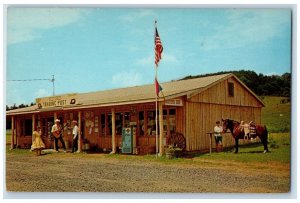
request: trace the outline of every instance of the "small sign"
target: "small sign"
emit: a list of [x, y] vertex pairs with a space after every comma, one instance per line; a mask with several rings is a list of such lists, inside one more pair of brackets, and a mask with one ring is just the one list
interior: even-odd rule
[[130, 126], [136, 126], [137, 124], [137, 122], [130, 122]]
[[166, 100], [165, 103], [165, 105], [172, 106], [183, 106], [183, 103], [181, 99], [169, 99], [171, 100]]

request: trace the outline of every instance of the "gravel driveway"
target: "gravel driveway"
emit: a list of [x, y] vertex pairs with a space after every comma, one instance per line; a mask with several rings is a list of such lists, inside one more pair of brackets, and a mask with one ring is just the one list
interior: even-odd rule
[[256, 166], [263, 169], [253, 171], [246, 165], [238, 165], [230, 164], [225, 165], [211, 164], [204, 162], [198, 162], [192, 159], [185, 161], [185, 163], [168, 161], [162, 162], [137, 158], [136, 160], [131, 157], [129, 159], [123, 158], [118, 158], [101, 154], [74, 154], [66, 153], [48, 154], [38, 157], [33, 154], [16, 154], [12, 153], [6, 155], [6, 185], [7, 191], [46, 192], [157, 192], [159, 193], [164, 192], [221, 193], [284, 193], [289, 191], [290, 181], [289, 166], [285, 167], [271, 168], [265, 171], [263, 166]]

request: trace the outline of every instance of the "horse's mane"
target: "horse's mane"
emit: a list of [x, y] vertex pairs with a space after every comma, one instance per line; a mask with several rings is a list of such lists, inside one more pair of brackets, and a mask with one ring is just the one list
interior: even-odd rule
[[230, 122], [240, 124], [240, 122], [230, 119], [224, 119], [227, 120]]

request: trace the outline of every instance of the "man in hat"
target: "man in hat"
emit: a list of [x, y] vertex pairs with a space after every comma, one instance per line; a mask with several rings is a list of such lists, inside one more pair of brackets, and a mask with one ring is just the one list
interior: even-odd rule
[[64, 152], [66, 152], [66, 147], [63, 139], [61, 134], [62, 130], [61, 123], [60, 125], [60, 121], [61, 120], [57, 119], [56, 118], [55, 123], [52, 127], [51, 133], [52, 131], [52, 133], [57, 135], [58, 136], [54, 136], [55, 142], [55, 146], [57, 153], [59, 148], [58, 145], [58, 140], [60, 140], [60, 142], [61, 142], [64, 149]]
[[76, 152], [78, 149], [78, 137], [79, 131], [78, 124], [76, 120], [73, 120], [72, 122], [73, 128], [72, 132], [73, 138], [72, 149], [72, 153]]

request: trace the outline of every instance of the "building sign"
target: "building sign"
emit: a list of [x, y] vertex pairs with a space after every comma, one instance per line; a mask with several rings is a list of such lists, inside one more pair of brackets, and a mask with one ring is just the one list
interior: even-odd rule
[[67, 94], [69, 95], [55, 96], [50, 97], [38, 98], [36, 99], [36, 103], [39, 109], [44, 108], [56, 107], [60, 107], [69, 105], [73, 105], [77, 104], [77, 94]]
[[174, 106], [183, 106], [183, 103], [181, 99], [169, 99], [171, 100], [166, 100], [165, 103], [165, 105]]

